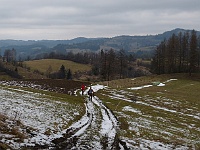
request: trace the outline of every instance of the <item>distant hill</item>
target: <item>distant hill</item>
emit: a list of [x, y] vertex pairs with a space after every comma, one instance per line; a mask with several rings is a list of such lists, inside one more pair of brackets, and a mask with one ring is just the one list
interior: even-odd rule
[[[59, 44], [52, 48], [53, 51], [61, 53], [65, 53], [71, 51], [75, 52], [80, 51], [98, 51], [102, 49], [107, 50], [111, 49], [112, 48], [116, 50], [124, 49], [125, 51], [130, 52], [146, 51], [150, 51], [155, 50], [156, 46], [160, 44], [160, 42], [164, 40], [165, 39], [167, 39], [173, 34], [179, 35], [177, 34], [181, 32], [183, 33], [186, 32], [191, 32], [191, 30], [187, 30], [178, 28], [173, 30], [164, 32], [164, 33], [156, 35], [138, 36], [130, 36], [126, 35], [118, 36], [111, 38], [103, 38], [91, 40], [88, 40], [84, 42], [71, 44]], [[200, 33], [198, 30], [197, 34], [200, 35]]]
[[[21, 40], [0, 40], [0, 44], [1, 54], [2, 55], [6, 49], [10, 49], [14, 48], [17, 52], [17, 59], [22, 58], [22, 59], [26, 59], [27, 57], [34, 58], [38, 58], [42, 57], [46, 53], [54, 52], [61, 53], [65, 53], [70, 51], [74, 52], [87, 51], [98, 51], [102, 49], [106, 50], [107, 49], [108, 50], [112, 48], [116, 50], [124, 49], [125, 51], [129, 52], [146, 51], [150, 51], [155, 49], [158, 44], [165, 39], [167, 39], [173, 34], [177, 34], [180, 32], [184, 33], [185, 32], [189, 32], [192, 30], [187, 30], [178, 28], [173, 30], [164, 32], [164, 33], [156, 35], [138, 36], [125, 36], [125, 35], [113, 37], [114, 38], [89, 38], [79, 37], [74, 39], [68, 40], [40, 40], [36, 41], [32, 40], [25, 41]], [[200, 31], [197, 31], [197, 35], [200, 35]]]
[[69, 40], [30, 40], [26, 41], [20, 40], [14, 40], [10, 39], [4, 40], [0, 40], [0, 47], [16, 46], [20, 46], [35, 45], [41, 45], [45, 46], [49, 48], [51, 48], [59, 44], [69, 44], [80, 43], [85, 42], [92, 39], [92, 38], [90, 39], [82, 37], [77, 37], [77, 38]]
[[[177, 36], [180, 32], [184, 33], [189, 32], [189, 33], [193, 30], [189, 30], [178, 28], [175, 29], [170, 31], [167, 31], [161, 34], [156, 35], [157, 38], [160, 39], [164, 39], [164, 38], [168, 39], [172, 34], [176, 34]], [[197, 35], [199, 36], [200, 35], [200, 31], [197, 31]]]

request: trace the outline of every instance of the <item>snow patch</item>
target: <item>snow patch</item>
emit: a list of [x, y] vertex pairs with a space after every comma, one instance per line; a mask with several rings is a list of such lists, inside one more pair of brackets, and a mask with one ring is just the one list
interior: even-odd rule
[[147, 88], [152, 86], [154, 85], [143, 85], [145, 86], [135, 87], [129, 88], [127, 89], [134, 90], [139, 90], [145, 88]]
[[177, 79], [170, 79], [166, 81], [163, 83], [168, 83], [169, 82], [179, 80]]
[[162, 87], [160, 86], [165, 86], [165, 84], [164, 83], [160, 83], [156, 86]]
[[[160, 86], [159, 87], [165, 86], [165, 83], [167, 83], [171, 81], [175, 81], [178, 79], [170, 79], [162, 83], [158, 82], [154, 82], [154, 85]], [[153, 85], [143, 85], [145, 86], [136, 87], [132, 87], [127, 89], [134, 90], [139, 90], [145, 88], [147, 88], [153, 86]]]
[[138, 110], [133, 108], [134, 107], [129, 106], [125, 106], [122, 110], [124, 111], [128, 111], [136, 113], [140, 113], [142, 112]]

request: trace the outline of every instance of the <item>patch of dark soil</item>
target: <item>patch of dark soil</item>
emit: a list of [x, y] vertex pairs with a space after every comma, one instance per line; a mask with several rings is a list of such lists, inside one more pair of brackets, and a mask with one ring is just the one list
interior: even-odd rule
[[123, 140], [119, 140], [119, 143], [123, 146], [124, 150], [131, 150], [127, 147], [126, 142], [121, 141]]
[[[56, 143], [55, 144], [55, 147], [51, 149], [54, 150], [65, 150], [70, 149], [76, 145], [78, 139], [79, 138], [75, 136], [70, 138], [65, 137], [64, 136], [62, 140], [60, 139], [52, 142]], [[59, 141], [60, 140], [62, 141]]]
[[69, 94], [73, 94], [73, 91], [77, 89], [80, 89], [82, 84], [83, 84], [87, 86], [91, 84], [88, 82], [77, 81], [71, 80], [53, 79], [26, 79], [28, 80], [24, 80], [8, 81], [1, 81], [1, 83], [8, 85], [18, 86], [25, 87], [34, 88], [32, 89], [46, 90], [54, 92]]
[[30, 80], [25, 80], [25, 81], [33, 83], [37, 85], [41, 85], [41, 88], [45, 90], [48, 90], [57, 92], [62, 93], [66, 93], [67, 95], [68, 91], [74, 91], [76, 89], [80, 89], [82, 84], [85, 84], [86, 86], [90, 84], [89, 82], [76, 81], [72, 80], [68, 80], [54, 79], [32, 79]]

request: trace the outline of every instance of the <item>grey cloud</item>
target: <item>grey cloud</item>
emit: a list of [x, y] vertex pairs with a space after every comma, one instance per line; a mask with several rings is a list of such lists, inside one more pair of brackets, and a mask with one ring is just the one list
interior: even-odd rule
[[[41, 37], [46, 39], [59, 37], [66, 38], [63, 33], [70, 33], [69, 38], [72, 38], [76, 36], [92, 36], [94, 37], [99, 35], [104, 36], [112, 36], [122, 34], [128, 34], [132, 35], [137, 34], [152, 34], [161, 32], [178, 27], [193, 28], [199, 31], [200, 13], [199, 7], [200, 1], [198, 0], [139, 0], [106, 0], [99, 1], [89, 0], [31, 0], [0, 0], [0, 27], [1, 29], [0, 38], [7, 38], [9, 34], [10, 38], [16, 37], [27, 38], [33, 39]], [[24, 32], [19, 35], [15, 35], [21, 32]], [[26, 28], [26, 31], [22, 30]], [[13, 32], [13, 37], [11, 32]], [[31, 35], [31, 31], [33, 31]]]

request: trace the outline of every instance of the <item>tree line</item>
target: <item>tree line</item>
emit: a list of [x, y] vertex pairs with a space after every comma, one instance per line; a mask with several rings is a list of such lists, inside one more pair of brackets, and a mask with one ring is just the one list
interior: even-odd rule
[[128, 54], [122, 49], [118, 51], [113, 50], [115, 49], [111, 49], [109, 50], [101, 50], [101, 51], [98, 56], [98, 58], [95, 62], [94, 60], [93, 68], [92, 70], [95, 75], [100, 75], [103, 80], [109, 81], [114, 79], [118, 79], [134, 77], [145, 75], [146, 72], [141, 69], [139, 69], [135, 66], [137, 66], [136, 60], [137, 60], [135, 56], [132, 54]]
[[166, 39], [163, 41], [158, 45], [153, 58], [152, 61], [152, 72], [158, 74], [182, 73], [189, 73], [191, 76], [191, 73], [200, 72], [200, 36], [198, 37], [196, 32], [197, 31], [193, 30], [189, 33], [190, 32], [186, 32], [182, 33], [181, 31], [178, 35], [173, 34], [167, 41]]
[[98, 54], [97, 54], [94, 52], [83, 52], [73, 53], [73, 51], [71, 51], [67, 53], [66, 54], [54, 52], [50, 52], [49, 54], [44, 54], [42, 58], [45, 59], [54, 59], [69, 60], [75, 62], [84, 64], [88, 64], [91, 63], [92, 60], [96, 59], [96, 58]]
[[89, 75], [93, 75], [98, 76], [103, 80], [119, 79], [124, 78], [131, 77], [135, 77], [143, 75], [146, 73], [142, 71], [135, 67], [137, 65], [141, 65], [142, 63], [140, 62], [136, 63], [136, 57], [134, 53], [130, 53], [124, 52], [126, 51], [122, 49], [118, 51], [117, 51], [111, 48], [112, 49], [106, 50], [103, 49], [99, 52], [79, 52], [77, 53], [69, 52], [66, 54], [60, 54], [55, 52], [51, 52], [51, 53], [45, 55], [44, 58], [49, 59], [57, 59], [70, 60], [79, 63], [85, 64], [89, 64], [93, 67], [90, 73], [89, 71]]

